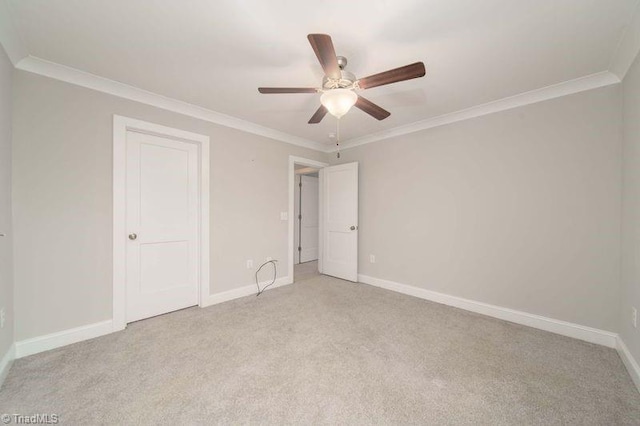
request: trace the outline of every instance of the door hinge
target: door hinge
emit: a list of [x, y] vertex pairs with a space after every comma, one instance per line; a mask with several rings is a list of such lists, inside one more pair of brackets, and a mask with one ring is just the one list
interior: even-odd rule
[[298, 251], [300, 252], [301, 251], [301, 247], [299, 245], [298, 247]]
[[300, 182], [299, 185], [299, 187], [302, 187], [302, 182]]
[[300, 220], [302, 219], [302, 215], [300, 213], [298, 216], [299, 221]]

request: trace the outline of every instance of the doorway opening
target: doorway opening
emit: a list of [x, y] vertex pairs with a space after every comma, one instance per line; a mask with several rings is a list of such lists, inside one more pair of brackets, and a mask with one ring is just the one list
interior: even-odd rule
[[[289, 156], [289, 171], [288, 248], [288, 272], [289, 282], [300, 281], [295, 274], [296, 263], [300, 273], [315, 273], [328, 275], [348, 281], [358, 282], [358, 162], [353, 162], [331, 166], [316, 161]], [[314, 175], [317, 170], [319, 176], [318, 185], [317, 212], [313, 211], [314, 207], [307, 207], [313, 217], [317, 213], [317, 228], [315, 218], [305, 221], [305, 203], [299, 204], [299, 210], [302, 216], [302, 222], [298, 220], [295, 207], [297, 183], [303, 183], [302, 198], [314, 189], [304, 188], [305, 180], [311, 182], [311, 176], [305, 179], [304, 174]], [[314, 241], [308, 238], [305, 246], [304, 232], [310, 233], [317, 232], [317, 246]], [[302, 244], [300, 244], [300, 238], [296, 239], [295, 226], [302, 237]], [[317, 265], [307, 265], [312, 261], [313, 257], [317, 257]], [[307, 266], [305, 272], [300, 269]], [[303, 177], [296, 180], [297, 175]], [[305, 224], [310, 226], [305, 229]]]
[[294, 196], [294, 275], [296, 280], [304, 279], [318, 274], [317, 262], [319, 255], [319, 169], [296, 164], [295, 169]]
[[293, 282], [308, 278], [321, 273], [321, 217], [320, 212], [321, 198], [320, 171], [328, 164], [298, 157], [290, 156], [289, 163], [289, 232], [288, 236], [289, 252], [289, 275]]

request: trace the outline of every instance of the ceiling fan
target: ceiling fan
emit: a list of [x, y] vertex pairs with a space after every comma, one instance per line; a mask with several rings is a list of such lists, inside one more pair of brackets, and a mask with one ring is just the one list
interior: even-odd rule
[[339, 119], [349, 111], [351, 107], [355, 106], [378, 120], [382, 120], [388, 117], [390, 113], [372, 102], [355, 93], [356, 90], [361, 90], [425, 76], [425, 67], [422, 61], [359, 79], [352, 73], [345, 70], [347, 59], [341, 56], [337, 56], [330, 36], [325, 34], [309, 34], [307, 37], [325, 73], [321, 88], [282, 88], [262, 87], [258, 88], [260, 93], [265, 94], [322, 93], [321, 100], [321, 105], [311, 118], [308, 123], [313, 124], [319, 123], [328, 112]]

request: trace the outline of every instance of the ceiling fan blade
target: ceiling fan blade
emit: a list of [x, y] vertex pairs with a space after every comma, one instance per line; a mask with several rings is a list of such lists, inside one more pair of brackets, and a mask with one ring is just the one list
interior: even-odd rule
[[265, 87], [261, 87], [257, 90], [263, 94], [280, 94], [303, 93], [317, 93], [318, 90], [314, 88], [279, 88]]
[[320, 122], [324, 117], [327, 113], [328, 111], [325, 107], [321, 105], [311, 118], [308, 123], [311, 124], [315, 124], [320, 123]]
[[359, 95], [355, 105], [355, 106], [378, 120], [382, 120], [390, 116], [390, 113], [379, 106]]
[[360, 88], [365, 89], [421, 77], [422, 77], [426, 74], [424, 63], [420, 62], [412, 64], [373, 75], [360, 79], [358, 82]]
[[335, 79], [341, 79], [341, 74], [333, 44], [330, 36], [325, 34], [309, 34], [308, 39], [324, 71], [326, 76]]

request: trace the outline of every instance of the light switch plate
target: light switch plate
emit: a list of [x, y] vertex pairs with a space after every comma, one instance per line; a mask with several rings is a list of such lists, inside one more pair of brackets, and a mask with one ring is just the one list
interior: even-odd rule
[[281, 212], [280, 214], [280, 218], [283, 222], [284, 221], [288, 220], [288, 212]]

